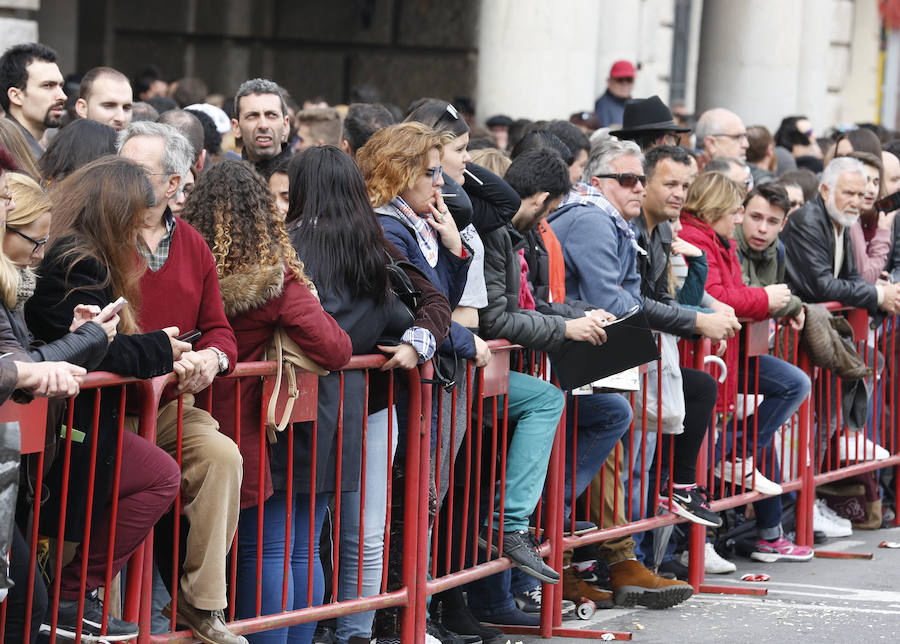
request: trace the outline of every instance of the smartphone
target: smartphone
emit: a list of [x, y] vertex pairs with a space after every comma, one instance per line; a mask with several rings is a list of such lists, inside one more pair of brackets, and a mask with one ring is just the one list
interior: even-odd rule
[[201, 331], [195, 328], [194, 330], [184, 333], [176, 337], [177, 340], [188, 343], [192, 343], [202, 335]]
[[895, 193], [888, 195], [881, 199], [875, 202], [874, 207], [877, 212], [883, 212], [888, 213], [898, 209], [900, 209], [900, 192], [895, 192]]
[[114, 301], [113, 306], [104, 316], [101, 321], [105, 322], [111, 319], [121, 311], [127, 303], [127, 299], [123, 297], [119, 297], [118, 299]]

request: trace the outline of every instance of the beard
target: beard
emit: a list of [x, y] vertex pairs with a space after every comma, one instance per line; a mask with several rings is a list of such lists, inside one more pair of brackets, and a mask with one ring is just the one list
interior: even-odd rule
[[[62, 120], [65, 115], [65, 104], [63, 101], [48, 108], [43, 121], [44, 126], [48, 128], [57, 128], [62, 124]], [[64, 111], [59, 117], [50, 112], [54, 109], [62, 107]]]
[[833, 192], [828, 198], [825, 204], [826, 210], [828, 214], [834, 222], [844, 228], [849, 228], [859, 220], [859, 210], [854, 213], [849, 213], [839, 210], [836, 205], [836, 204]]

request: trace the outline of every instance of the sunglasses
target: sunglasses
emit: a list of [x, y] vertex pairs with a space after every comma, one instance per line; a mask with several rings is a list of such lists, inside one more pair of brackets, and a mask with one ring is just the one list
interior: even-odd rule
[[639, 181], [644, 186], [648, 185], [646, 175], [639, 175], [632, 173], [622, 173], [616, 174], [610, 173], [608, 174], [593, 175], [598, 178], [609, 178], [614, 179], [618, 182], [620, 186], [627, 188], [634, 188]]

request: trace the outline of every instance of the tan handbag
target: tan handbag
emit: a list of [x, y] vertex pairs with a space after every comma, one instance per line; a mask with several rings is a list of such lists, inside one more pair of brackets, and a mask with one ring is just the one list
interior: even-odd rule
[[[321, 376], [327, 376], [330, 372], [322, 368], [309, 358], [296, 343], [289, 337], [284, 329], [279, 327], [275, 332], [273, 337], [266, 349], [263, 358], [267, 361], [274, 360], [278, 366], [272, 394], [269, 400], [267, 411], [267, 435], [270, 443], [276, 443], [276, 431], [281, 432], [287, 426], [300, 392], [297, 381], [296, 368]], [[277, 419], [277, 407], [283, 379], [287, 387], [287, 396], [281, 418]]]

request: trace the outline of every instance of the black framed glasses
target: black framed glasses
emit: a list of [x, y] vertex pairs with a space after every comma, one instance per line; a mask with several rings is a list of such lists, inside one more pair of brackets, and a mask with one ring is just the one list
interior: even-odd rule
[[593, 175], [598, 178], [609, 178], [614, 179], [622, 186], [628, 188], [634, 188], [639, 181], [645, 188], [647, 184], [646, 175], [640, 175], [632, 173], [608, 173]]
[[41, 247], [47, 243], [49, 239], [49, 237], [37, 240], [14, 228], [7, 225], [6, 230], [12, 232], [13, 232], [34, 245], [34, 247], [32, 250], [32, 254], [37, 253]]

